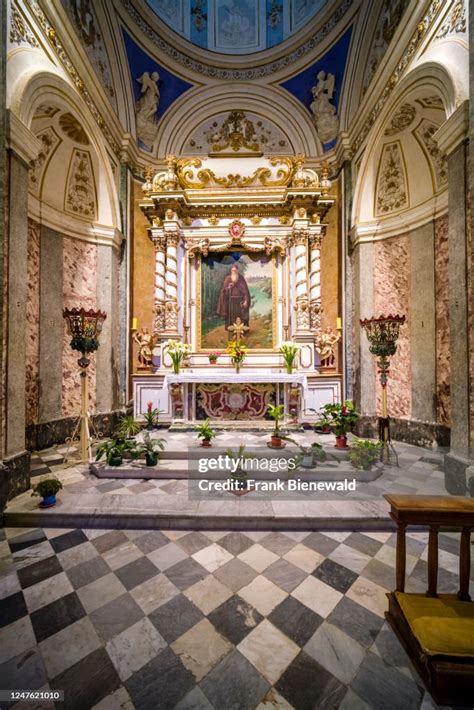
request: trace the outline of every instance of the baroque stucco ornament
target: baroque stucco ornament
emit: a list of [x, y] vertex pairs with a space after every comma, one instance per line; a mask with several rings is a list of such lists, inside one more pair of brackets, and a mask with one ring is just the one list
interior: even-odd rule
[[160, 93], [158, 83], [160, 77], [158, 71], [153, 71], [152, 73], [146, 72], [136, 79], [141, 88], [141, 97], [135, 102], [135, 107], [137, 138], [147, 150], [151, 150], [157, 135], [158, 125], [156, 118], [156, 113], [159, 107]]

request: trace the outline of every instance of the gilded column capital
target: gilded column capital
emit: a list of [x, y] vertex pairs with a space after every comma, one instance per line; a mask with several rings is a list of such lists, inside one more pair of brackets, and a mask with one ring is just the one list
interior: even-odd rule
[[155, 252], [165, 252], [166, 248], [166, 237], [162, 234], [154, 235], [152, 231], [152, 240], [155, 248]]
[[177, 232], [168, 232], [166, 235], [166, 242], [167, 246], [177, 247], [180, 239], [180, 234]]
[[310, 234], [309, 237], [309, 244], [311, 249], [320, 249], [321, 247], [322, 239], [323, 235], [320, 233], [316, 234]]
[[301, 245], [306, 246], [309, 235], [309, 230], [304, 228], [295, 228], [292, 233], [292, 243], [296, 246]]

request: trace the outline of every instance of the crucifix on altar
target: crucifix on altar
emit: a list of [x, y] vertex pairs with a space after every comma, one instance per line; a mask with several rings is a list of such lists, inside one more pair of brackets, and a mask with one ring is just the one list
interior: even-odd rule
[[234, 324], [228, 327], [228, 331], [229, 331], [233, 334], [236, 344], [240, 344], [241, 339], [245, 333], [245, 332], [249, 330], [249, 327], [245, 325], [239, 317], [238, 317]]

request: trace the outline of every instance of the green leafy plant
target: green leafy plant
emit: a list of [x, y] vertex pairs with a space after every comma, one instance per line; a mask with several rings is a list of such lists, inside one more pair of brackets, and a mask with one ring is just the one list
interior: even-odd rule
[[355, 437], [348, 454], [348, 458], [354, 468], [361, 470], [369, 470], [380, 458], [383, 446], [383, 442], [366, 439], [360, 439]]
[[108, 465], [120, 465], [115, 462], [121, 461], [125, 452], [131, 452], [132, 456], [135, 455], [137, 450], [135, 441], [127, 441], [122, 438], [116, 437], [99, 445], [96, 452], [95, 460], [98, 461], [104, 456]]
[[124, 415], [121, 419], [119, 425], [117, 429], [117, 437], [124, 438], [133, 437], [141, 431], [141, 424], [134, 419], [133, 415]]
[[144, 417], [147, 428], [151, 428], [156, 427], [159, 421], [159, 417], [163, 412], [157, 408], [153, 408], [153, 404], [151, 401], [147, 403], [147, 410], [144, 414]]
[[322, 416], [317, 425], [323, 428], [329, 426], [334, 432], [336, 436], [345, 436], [348, 432], [352, 431], [359, 418], [359, 416], [352, 401], [346, 400], [346, 402], [327, 404], [320, 409]]
[[[230, 447], [226, 451], [226, 455], [234, 461], [237, 461], [241, 463], [253, 457], [246, 453], [246, 446], [241, 443], [235, 453]], [[247, 479], [247, 473], [244, 469], [239, 466], [236, 471], [231, 474], [232, 478], [243, 479]]]
[[327, 460], [327, 455], [322, 446], [322, 445], [317, 442], [314, 442], [308, 446], [303, 445], [294, 439], [287, 436], [283, 436], [282, 439], [291, 443], [295, 445], [299, 450], [301, 455], [299, 458], [299, 463], [301, 463], [304, 458], [311, 458], [314, 465], [314, 461], [319, 461], [321, 462]]
[[275, 422], [272, 436], [280, 438], [280, 421], [283, 416], [284, 409], [284, 405], [268, 405], [268, 414]]
[[58, 479], [54, 477], [55, 478], [45, 478], [41, 480], [33, 487], [32, 496], [39, 496], [45, 498], [51, 496], [55, 496], [63, 487], [62, 483]]
[[205, 440], [210, 441], [216, 436], [216, 432], [211, 428], [209, 420], [207, 420], [202, 424], [197, 426], [196, 429], [197, 433], [197, 437]]
[[138, 454], [144, 454], [148, 453], [157, 454], [164, 450], [165, 446], [166, 440], [162, 438], [152, 438], [148, 432], [144, 436], [143, 441], [138, 444], [137, 448]]

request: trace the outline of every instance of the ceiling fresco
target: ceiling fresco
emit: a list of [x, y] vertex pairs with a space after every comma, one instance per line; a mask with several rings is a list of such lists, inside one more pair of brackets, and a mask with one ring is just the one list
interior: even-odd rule
[[196, 45], [211, 51], [227, 54], [248, 54], [261, 51], [279, 44], [295, 33], [315, 17], [317, 13], [325, 8], [329, 0], [147, 0], [148, 5], [162, 21], [175, 31]]

